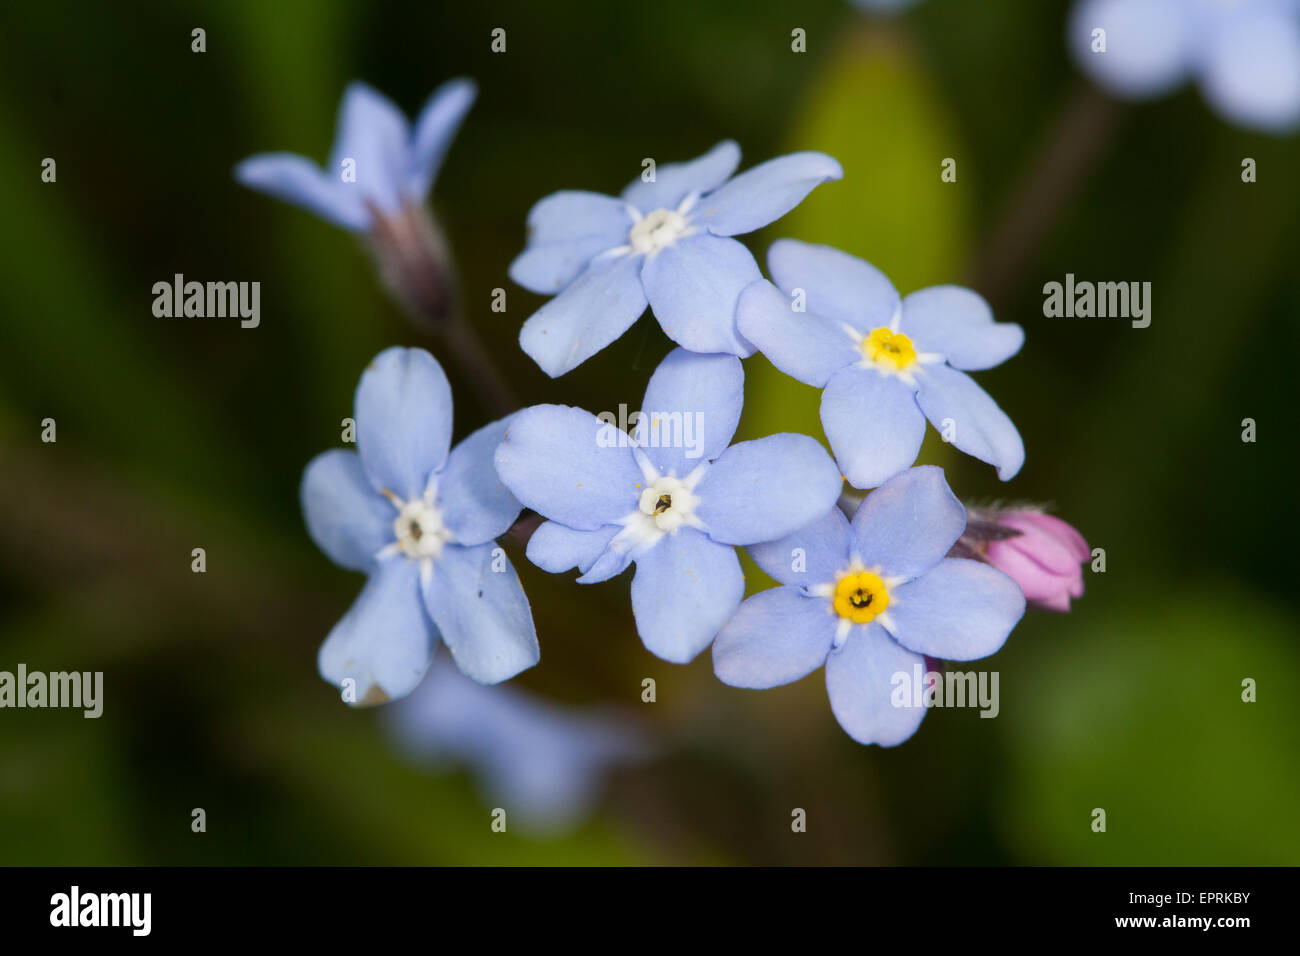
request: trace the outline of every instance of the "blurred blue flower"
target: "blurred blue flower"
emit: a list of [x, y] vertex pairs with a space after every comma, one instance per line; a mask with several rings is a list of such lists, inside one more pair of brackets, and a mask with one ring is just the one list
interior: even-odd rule
[[506, 809], [508, 822], [537, 833], [555, 833], [575, 827], [592, 811], [606, 776], [615, 767], [640, 763], [651, 756], [652, 748], [643, 730], [623, 715], [601, 709], [565, 707], [511, 686], [486, 687], [465, 678], [439, 656], [421, 686], [387, 713], [388, 725], [402, 751], [419, 764], [463, 764], [472, 770], [487, 803]]
[[667, 336], [690, 351], [748, 356], [753, 350], [735, 331], [734, 309], [741, 288], [761, 275], [751, 253], [732, 237], [754, 231], [791, 211], [816, 185], [843, 177], [839, 163], [822, 153], [804, 152], [773, 159], [731, 178], [741, 156], [738, 145], [724, 140], [703, 156], [689, 162], [658, 166], [652, 182], [636, 179], [616, 198], [584, 191], [560, 191], [540, 200], [528, 214], [528, 247], [509, 267], [512, 280], [536, 293], [557, 295], [526, 321], [520, 333], [520, 346], [553, 378], [566, 373], [615, 340], [635, 322], [649, 304]]
[[[1244, 127], [1275, 133], [1288, 133], [1300, 126], [1300, 3], [1295, 0], [1083, 0], [1074, 6], [1068, 21], [1068, 45], [1082, 69], [1101, 87], [1122, 98], [1143, 99], [1164, 95], [1190, 80], [1198, 81], [1207, 100], [1220, 115]], [[1105, 30], [1105, 51], [1101, 52], [1098, 31]]]
[[765, 689], [796, 681], [823, 665], [832, 712], [845, 731], [860, 743], [894, 746], [911, 737], [923, 719], [926, 707], [912, 700], [902, 707], [893, 698], [896, 675], [928, 671], [927, 657], [965, 661], [996, 653], [1025, 611], [1025, 599], [1014, 580], [981, 561], [945, 557], [966, 526], [965, 510], [948, 487], [939, 468], [925, 465], [897, 475], [868, 496], [849, 522], [838, 508], [828, 511], [819, 521], [783, 539], [747, 549], [760, 568], [784, 585], [751, 596], [720, 632], [713, 646], [714, 671], [722, 681], [735, 687]]
[[532, 535], [527, 552], [529, 559], [552, 574], [578, 567], [582, 584], [607, 580], [637, 562], [630, 594], [638, 631], [647, 649], [665, 660], [685, 664], [705, 648], [741, 602], [745, 581], [733, 546], [777, 539], [813, 521], [835, 504], [843, 483], [837, 468], [818, 443], [805, 435], [780, 434], [728, 447], [742, 408], [743, 373], [739, 359], [728, 355], [701, 355], [678, 348], [663, 361], [650, 380], [633, 440], [610, 423], [576, 407], [537, 405], [516, 414], [496, 454], [498, 474], [517, 499], [549, 520]]
[[916, 4], [920, 0], [849, 0], [852, 4], [860, 9], [875, 13], [892, 14], [908, 8]]
[[242, 161], [235, 168], [236, 179], [246, 186], [304, 208], [331, 223], [352, 231], [368, 231], [373, 227], [375, 214], [385, 218], [398, 218], [406, 205], [424, 203], [454, 136], [476, 96], [476, 85], [466, 78], [443, 83], [430, 97], [411, 130], [404, 115], [389, 99], [362, 82], [353, 82], [346, 88], [340, 109], [336, 139], [325, 169], [305, 157], [289, 153], [258, 154]]
[[935, 286], [901, 298], [890, 282], [875, 266], [839, 250], [792, 240], [778, 240], [768, 251], [768, 265], [775, 284], [761, 279], [744, 289], [736, 311], [739, 329], [778, 369], [807, 384], [822, 388], [821, 419], [830, 445], [848, 482], [862, 489], [876, 486], [914, 463], [924, 436], [927, 417], [956, 448], [995, 466], [1002, 481], [1015, 476], [1024, 462], [1024, 447], [1016, 428], [999, 406], [963, 371], [993, 368], [1020, 350], [1024, 336], [1019, 325], [994, 322], [989, 306], [974, 291], [954, 286]]
[[539, 650], [529, 605], [513, 566], [492, 540], [510, 527], [522, 508], [497, 478], [491, 458], [510, 421], [504, 418], [474, 432], [449, 453], [452, 430], [452, 399], [447, 379], [437, 361], [426, 351], [393, 347], [379, 354], [362, 376], [354, 399], [357, 452], [334, 450], [318, 455], [305, 469], [300, 493], [310, 537], [336, 564], [368, 575], [365, 588], [322, 645], [317, 663], [324, 679], [356, 692], [350, 702], [373, 703], [404, 696], [416, 686], [429, 665], [440, 633], [461, 671], [481, 683], [496, 683], [538, 662]]

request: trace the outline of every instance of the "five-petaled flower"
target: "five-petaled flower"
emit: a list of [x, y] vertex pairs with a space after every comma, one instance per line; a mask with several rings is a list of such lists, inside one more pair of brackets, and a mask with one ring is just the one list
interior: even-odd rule
[[497, 478], [491, 457], [510, 423], [508, 418], [483, 426], [450, 451], [452, 404], [449, 384], [438, 362], [427, 351], [394, 347], [380, 353], [361, 377], [355, 401], [357, 451], [334, 450], [318, 455], [305, 469], [300, 493], [309, 534], [336, 564], [367, 574], [366, 587], [320, 648], [318, 663], [323, 678], [344, 688], [351, 678], [357, 704], [403, 697], [417, 685], [428, 667], [440, 634], [462, 672], [481, 683], [498, 683], [537, 663], [539, 649], [529, 605], [513, 567], [493, 540], [510, 528], [522, 507]]
[[1085, 0], [1076, 4], [1068, 20], [1069, 45], [1080, 67], [1097, 83], [1115, 95], [1131, 99], [1148, 99], [1170, 92], [1190, 79], [1198, 79], [1204, 96], [1218, 113], [1241, 126], [1277, 134], [1293, 132], [1300, 124], [1300, 4], [1293, 0]]
[[1018, 352], [1025, 338], [1019, 325], [994, 322], [990, 308], [976, 292], [956, 286], [935, 286], [901, 297], [884, 274], [869, 263], [836, 249], [787, 239], [774, 242], [767, 256], [773, 282], [758, 280], [745, 288], [737, 306], [738, 328], [778, 369], [803, 382], [824, 389], [820, 414], [825, 433], [846, 479], [857, 488], [872, 488], [915, 463], [924, 436], [927, 417], [956, 448], [995, 466], [1004, 482], [1016, 474], [1024, 462], [1024, 446], [1014, 425], [998, 405], [964, 371], [989, 369]]
[[731, 179], [741, 155], [735, 142], [724, 141], [694, 161], [658, 166], [653, 181], [635, 180], [616, 198], [585, 191], [560, 191], [540, 200], [528, 214], [528, 247], [510, 266], [511, 279], [533, 292], [557, 295], [526, 321], [520, 333], [520, 346], [552, 378], [566, 373], [621, 336], [649, 306], [668, 337], [690, 351], [748, 356], [754, 349], [735, 330], [735, 305], [741, 289], [761, 275], [751, 253], [733, 237], [753, 231], [785, 215], [819, 184], [843, 177], [839, 162], [824, 154], [806, 151], [769, 160]]
[[868, 496], [850, 521], [835, 507], [815, 523], [779, 540], [746, 549], [761, 568], [783, 585], [751, 596], [719, 633], [713, 647], [714, 671], [723, 682], [737, 687], [764, 689], [796, 681], [823, 665], [832, 712], [846, 732], [860, 743], [893, 746], [911, 737], [924, 717], [925, 705], [895, 706], [892, 693], [896, 675], [929, 670], [925, 657], [966, 661], [996, 653], [1025, 611], [1025, 599], [1016, 583], [1001, 571], [979, 561], [945, 557], [966, 526], [966, 511], [949, 489], [939, 468], [927, 465], [900, 473]]
[[[521, 503], [549, 519], [532, 536], [526, 553], [531, 561], [553, 574], [578, 567], [582, 584], [608, 580], [636, 561], [631, 597], [638, 631], [647, 649], [665, 660], [685, 664], [705, 648], [741, 603], [745, 583], [734, 547], [780, 538], [813, 521], [834, 505], [842, 487], [841, 475], [819, 443], [804, 435], [778, 434], [728, 447], [742, 409], [743, 373], [739, 359], [726, 354], [701, 355], [678, 348], [671, 352], [651, 377], [632, 442], [607, 441], [613, 427], [583, 409], [554, 405], [533, 406], [516, 414], [496, 455], [498, 474]], [[659, 419], [699, 415], [701, 441], [689, 449], [680, 441], [652, 441]]]
[[324, 171], [306, 157], [289, 153], [257, 154], [236, 165], [235, 176], [242, 184], [304, 208], [327, 221], [351, 231], [370, 231], [381, 220], [401, 221], [410, 207], [419, 207], [427, 197], [453, 138], [477, 94], [473, 81], [458, 78], [442, 85], [432, 94], [411, 129], [402, 112], [387, 98], [362, 82], [353, 82], [346, 88], [340, 108], [336, 139]]

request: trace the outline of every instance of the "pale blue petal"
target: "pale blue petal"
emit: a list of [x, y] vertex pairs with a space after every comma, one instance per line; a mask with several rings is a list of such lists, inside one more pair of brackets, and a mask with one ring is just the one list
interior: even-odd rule
[[890, 629], [901, 645], [917, 653], [946, 660], [965, 661], [986, 657], [999, 650], [1024, 613], [1027, 601], [1015, 581], [1001, 571], [983, 562], [958, 558], [946, 558], [931, 570], [912, 581], [897, 588], [891, 595], [888, 613]]
[[836, 505], [813, 522], [785, 537], [774, 541], [747, 546], [746, 550], [761, 570], [782, 584], [807, 589], [836, 582], [841, 574], [848, 570], [853, 541], [849, 521]]
[[520, 346], [553, 379], [571, 370], [618, 338], [644, 312], [647, 302], [641, 279], [642, 257], [621, 255], [599, 260], [582, 272], [572, 284], [531, 316], [523, 325], [519, 338]]
[[917, 351], [940, 353], [955, 369], [980, 370], [997, 366], [1018, 352], [1024, 343], [1024, 331], [1018, 324], [994, 322], [992, 311], [985, 300], [972, 290], [951, 285], [924, 288], [904, 298], [900, 331], [909, 337]]
[[927, 711], [922, 702], [909, 700], [910, 706], [895, 707], [893, 692], [897, 675], [904, 675], [909, 682], [913, 680], [913, 668], [919, 664], [924, 674], [927, 666], [923, 657], [908, 651], [895, 642], [877, 622], [854, 627], [846, 643], [838, 650], [831, 653], [826, 663], [826, 683], [832, 711], [843, 729], [859, 743], [891, 747], [902, 743], [915, 733]]
[[[375, 204], [385, 213], [395, 213], [400, 210], [405, 195], [411, 160], [408, 125], [403, 113], [386, 97], [362, 82], [353, 82], [346, 88], [340, 108], [335, 143], [325, 172], [347, 190], [359, 192], [359, 199]], [[355, 182], [342, 180], [344, 159], [355, 161]]]
[[837, 370], [862, 358], [862, 354], [856, 343], [838, 323], [815, 313], [794, 311], [792, 300], [766, 279], [749, 283], [741, 293], [737, 307], [737, 327], [742, 336], [765, 355], [777, 369], [807, 384], [822, 388]]
[[355, 397], [356, 436], [361, 462], [371, 483], [377, 491], [389, 490], [405, 501], [422, 496], [431, 474], [441, 469], [446, 460], [452, 432], [452, 399], [449, 383], [439, 363], [423, 349], [392, 347], [379, 354], [363, 373]]
[[733, 174], [740, 161], [740, 148], [734, 141], [724, 140], [715, 145], [710, 151], [691, 161], [658, 165], [655, 170], [655, 182], [645, 182], [639, 177], [623, 190], [622, 199], [635, 206], [643, 215], [659, 209], [676, 210], [689, 193], [704, 193], [715, 188]]
[[758, 593], [746, 600], [720, 632], [712, 647], [714, 672], [721, 681], [735, 687], [765, 689], [790, 683], [804, 677], [825, 663], [835, 635], [837, 618], [825, 599], [810, 597], [797, 588], [779, 587]]
[[1300, 12], [1265, 11], [1255, 14], [1243, 10], [1228, 29], [1213, 38], [1202, 72], [1202, 85], [1206, 98], [1221, 114], [1246, 127], [1272, 133], [1291, 133], [1300, 125]]
[[403, 697], [416, 687], [429, 665], [438, 636], [420, 600], [418, 564], [401, 556], [381, 562], [350, 609], [333, 629], [319, 650], [318, 665], [322, 677], [341, 688], [347, 678], [355, 681], [356, 703], [374, 703]]
[[592, 192], [560, 191], [544, 198], [534, 205], [528, 216], [528, 246], [511, 264], [509, 274], [512, 280], [531, 291], [541, 294], [556, 294], [571, 283], [598, 254], [627, 244], [632, 219], [623, 201]]
[[518, 576], [504, 551], [490, 543], [467, 548], [449, 544], [434, 562], [433, 571], [423, 589], [425, 605], [461, 672], [480, 683], [491, 684], [506, 680], [539, 662], [540, 653], [531, 611]]
[[766, 259], [773, 282], [790, 297], [796, 289], [804, 290], [807, 310], [836, 322], [850, 325], [863, 334], [889, 325], [901, 307], [901, 300], [891, 281], [877, 268], [864, 260], [829, 246], [813, 244], [791, 239], [783, 239], [772, 243]]
[[1010, 480], [1024, 464], [1025, 452], [1020, 435], [1007, 415], [970, 376], [941, 364], [926, 365], [918, 376], [920, 387], [916, 400], [927, 418], [942, 432], [951, 437], [951, 443], [963, 452], [995, 466], [1002, 481]]
[[695, 512], [706, 525], [710, 538], [725, 544], [747, 545], [782, 538], [819, 519], [835, 504], [842, 490], [842, 478], [833, 460], [816, 440], [801, 434], [782, 433], [730, 446], [710, 467], [694, 490], [701, 500]]
[[843, 172], [839, 163], [831, 157], [818, 152], [801, 152], [766, 161], [729, 180], [702, 199], [691, 217], [692, 221], [701, 223], [717, 236], [734, 236], [751, 232], [778, 219], [794, 208], [819, 184], [842, 178]]
[[378, 494], [368, 482], [356, 452], [337, 449], [317, 455], [304, 470], [300, 491], [302, 509], [310, 537], [335, 564], [357, 571], [369, 571], [374, 565], [374, 556], [394, 539], [393, 523], [397, 513], [392, 505]]
[[740, 360], [734, 356], [722, 354], [699, 354], [678, 347], [662, 361], [651, 377], [640, 410], [641, 415], [634, 433], [643, 451], [661, 473], [684, 477], [697, 466], [718, 457], [725, 451], [738, 424], [743, 404], [744, 373]]
[[582, 575], [576, 579], [578, 584], [591, 584], [603, 582], [619, 575], [629, 566], [635, 556], [626, 542], [621, 541], [616, 537], [612, 537], [609, 545]]
[[621, 529], [617, 526], [611, 525], [592, 531], [575, 530], [555, 521], [546, 521], [537, 528], [529, 539], [526, 552], [528, 559], [541, 569], [551, 573], [561, 573], [575, 568], [584, 573], [600, 558], [613, 536]]
[[495, 453], [509, 426], [511, 418], [507, 416], [477, 430], [461, 442], [450, 452], [445, 466], [438, 475], [436, 503], [442, 510], [444, 523], [453, 534], [455, 543], [462, 545], [476, 545], [495, 539], [507, 531], [518, 517], [522, 507], [501, 481], [495, 467]]
[[[1189, 0], [1082, 0], [1073, 7], [1068, 20], [1068, 45], [1080, 66], [1098, 85], [1119, 96], [1130, 98], [1151, 98], [1168, 92], [1183, 82], [1192, 68], [1198, 39], [1187, 10]], [[1093, 52], [1094, 30], [1105, 30], [1106, 52]]]
[[593, 531], [618, 522], [636, 510], [644, 478], [629, 447], [603, 447], [597, 439], [608, 427], [588, 411], [567, 406], [537, 405], [516, 413], [496, 454], [496, 467], [501, 480], [524, 506], [576, 530]]
[[935, 466], [919, 466], [900, 473], [867, 496], [853, 517], [852, 526], [858, 556], [868, 568], [878, 569], [886, 576], [913, 579], [937, 565], [964, 531], [966, 524], [965, 509], [946, 483], [942, 469]]
[[873, 488], [913, 464], [919, 452], [925, 431], [925, 418], [917, 405], [913, 389], [898, 378], [855, 365], [842, 369], [831, 377], [823, 394], [820, 409], [824, 431], [840, 468], [849, 483], [858, 488]]
[[689, 663], [708, 645], [740, 604], [744, 591], [743, 575], [734, 549], [714, 542], [695, 529], [686, 527], [666, 536], [648, 550], [636, 556], [637, 566], [631, 589], [632, 604], [638, 631], [647, 649], [660, 658], [675, 663]]
[[464, 118], [473, 104], [477, 95], [476, 83], [466, 77], [445, 82], [435, 90], [419, 113], [415, 122], [411, 154], [412, 166], [408, 176], [408, 193], [418, 200], [424, 200], [436, 179], [447, 152]]
[[646, 258], [642, 275], [646, 295], [657, 320], [669, 338], [692, 351], [704, 353], [722, 352], [747, 357], [754, 349], [738, 335], [735, 323], [736, 303], [743, 288], [761, 276], [751, 252], [737, 241], [707, 234], [697, 234], [680, 239]]
[[367, 231], [372, 219], [357, 192], [347, 190], [341, 182], [329, 176], [308, 159], [288, 152], [254, 155], [239, 163], [234, 170], [235, 179], [245, 186], [303, 208], [333, 224], [352, 231]]

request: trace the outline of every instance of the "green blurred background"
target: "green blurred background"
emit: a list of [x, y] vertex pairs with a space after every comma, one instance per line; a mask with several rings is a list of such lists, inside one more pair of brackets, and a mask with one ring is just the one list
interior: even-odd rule
[[[1065, 151], [1089, 167], [1040, 238], [1008, 251], [989, 238], [1087, 87], [1064, 53], [1065, 2], [928, 0], [896, 21], [867, 20], [845, 2], [453, 4], [233, 0], [179, 4], [143, 1], [110, 5], [54, 2], [15, 9], [0, 60], [0, 167], [7, 246], [0, 267], [0, 669], [103, 670], [106, 708], [98, 721], [69, 710], [0, 710], [0, 863], [363, 863], [1300, 864], [1300, 737], [1294, 392], [1300, 323], [1300, 142], [1246, 134], [1214, 117], [1193, 89], [1140, 108], [1090, 104], [1112, 119]], [[742, 143], [746, 166], [793, 149], [822, 149], [841, 159], [847, 174], [749, 243], [758, 256], [779, 235], [835, 244], [879, 264], [902, 290], [961, 280], [991, 293], [999, 318], [1026, 326], [1023, 354], [979, 378], [1018, 424], [1029, 452], [1025, 470], [1006, 486], [984, 465], [926, 444], [962, 498], [1048, 501], [1108, 557], [1069, 616], [1031, 611], [998, 656], [976, 666], [1001, 672], [1001, 716], [935, 710], [912, 740], [895, 750], [859, 747], [834, 724], [820, 674], [763, 694], [729, 689], [713, 679], [708, 653], [684, 668], [651, 657], [634, 634], [625, 577], [586, 589], [515, 559], [533, 604], [544, 660], [517, 683], [565, 703], [623, 705], [660, 739], [660, 759], [614, 776], [599, 814], [560, 840], [496, 833], [467, 773], [429, 775], [397, 758], [378, 712], [350, 710], [315, 672], [315, 649], [362, 584], [315, 550], [296, 505], [300, 469], [317, 451], [336, 446], [361, 368], [388, 344], [425, 344], [385, 296], [355, 238], [233, 183], [231, 166], [249, 153], [282, 148], [324, 159], [344, 84], [362, 77], [411, 113], [440, 81], [472, 75], [481, 95], [450, 152], [432, 200], [459, 259], [471, 316], [525, 399], [608, 409], [635, 404], [668, 343], [650, 318], [560, 382], [548, 380], [516, 346], [517, 327], [540, 302], [505, 277], [533, 201], [562, 187], [618, 192], [648, 157], [690, 159], [726, 136]], [[1070, 272], [1082, 279], [1152, 281], [1153, 322], [1145, 331], [1116, 320], [1043, 318], [1041, 286]], [[153, 318], [151, 285], [178, 272], [201, 280], [261, 280], [262, 324]], [[796, 428], [819, 436], [816, 391], [783, 378], [759, 355], [749, 361], [743, 437]], [[451, 368], [460, 436], [486, 420], [467, 383]], [[1024, 261], [997, 291], [979, 263], [1007, 257]], [[207, 549], [207, 574], [190, 573], [191, 548]], [[492, 28], [507, 29], [507, 54], [489, 52]], [[489, 311], [494, 287], [508, 289], [508, 313]], [[191, 28], [207, 30], [207, 53], [190, 53]], [[191, 833], [191, 808], [206, 808], [208, 832]], [[957, 159], [957, 183], [939, 181], [942, 158]], [[642, 678], [657, 679], [658, 702], [640, 702]], [[1240, 182], [1245, 156], [1258, 160], [1258, 183]], [[808, 833], [791, 833], [793, 807], [808, 811]], [[57, 419], [58, 443], [40, 442], [43, 418]], [[39, 181], [45, 156], [57, 159], [57, 184]], [[807, 30], [807, 53], [790, 52], [792, 28]], [[1107, 833], [1090, 831], [1092, 808], [1107, 809]], [[1240, 441], [1244, 417], [1258, 420], [1258, 442]], [[1244, 677], [1258, 681], [1258, 702], [1240, 702]]]

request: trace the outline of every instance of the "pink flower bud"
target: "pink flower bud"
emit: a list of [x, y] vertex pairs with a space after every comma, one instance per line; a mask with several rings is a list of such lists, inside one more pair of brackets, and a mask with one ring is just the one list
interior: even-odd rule
[[1048, 609], [1063, 612], [1070, 611], [1070, 599], [1081, 596], [1084, 589], [1081, 564], [1090, 558], [1091, 551], [1079, 532], [1061, 519], [1035, 511], [1011, 511], [997, 515], [998, 525], [1021, 532], [1016, 536], [988, 542], [985, 555], [987, 561], [1014, 579], [1029, 602]]

